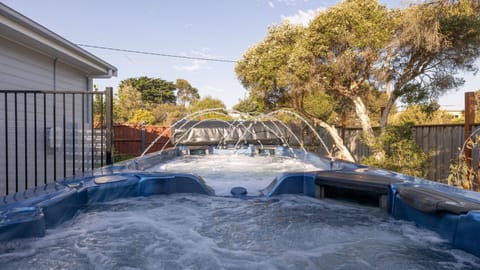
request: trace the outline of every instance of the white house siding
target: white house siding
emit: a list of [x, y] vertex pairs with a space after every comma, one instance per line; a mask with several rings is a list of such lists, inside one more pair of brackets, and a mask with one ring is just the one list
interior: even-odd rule
[[21, 46], [0, 36], [0, 61], [1, 65], [0, 72], [0, 89], [16, 90], [33, 89], [37, 90], [46, 89], [53, 89], [53, 59]]
[[81, 71], [77, 70], [70, 66], [63, 63], [61, 60], [56, 62], [56, 90], [86, 90], [88, 86], [88, 78]]
[[[15, 94], [2, 94], [0, 96], [0, 179], [6, 176], [6, 165], [8, 157], [8, 165], [9, 193], [15, 192], [15, 181], [18, 180], [18, 189], [22, 191], [25, 187], [25, 179], [28, 187], [33, 187], [36, 179], [38, 184], [64, 178], [82, 172], [82, 138], [85, 152], [85, 169], [91, 169], [91, 143], [88, 136], [91, 132], [90, 98], [83, 97], [84, 114], [82, 119], [82, 95], [62, 94], [56, 94], [55, 98], [52, 94], [45, 95], [38, 93], [36, 97], [36, 109], [34, 94], [17, 94], [17, 119], [15, 123]], [[69, 91], [86, 91], [92, 84], [85, 74], [63, 62], [50, 57], [1, 37], [0, 32], [0, 90], [46, 90]], [[7, 106], [8, 118], [7, 126], [8, 140], [8, 147], [5, 147], [5, 106]], [[55, 123], [57, 144], [53, 144], [54, 107], [56, 111]], [[5, 194], [5, 181], [0, 181], [0, 195]], [[65, 148], [64, 150], [63, 129], [65, 124]], [[56, 166], [54, 166], [54, 156], [56, 156]], [[45, 165], [44, 161], [45, 152], [47, 158]], [[44, 140], [48, 144], [44, 148]], [[23, 168], [27, 168], [26, 175]], [[65, 107], [65, 115], [62, 113]]]

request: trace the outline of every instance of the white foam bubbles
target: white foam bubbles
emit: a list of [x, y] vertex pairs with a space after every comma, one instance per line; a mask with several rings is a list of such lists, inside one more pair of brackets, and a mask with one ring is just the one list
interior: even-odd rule
[[460, 269], [473, 269], [480, 264], [480, 259], [461, 251], [449, 249], [449, 245], [431, 232], [416, 228], [410, 223], [394, 220], [377, 208], [329, 200], [320, 200], [298, 195], [285, 195], [274, 198], [242, 200], [233, 198], [186, 194], [177, 194], [125, 199], [94, 205], [83, 211], [70, 220], [51, 230], [43, 238], [16, 240], [0, 245], [0, 264], [2, 269], [226, 269], [450, 269], [454, 267]]
[[296, 159], [285, 157], [259, 156], [252, 157], [244, 155], [207, 155], [203, 156], [184, 156], [162, 165], [152, 168], [153, 171], [163, 171], [187, 173], [191, 173], [201, 176], [209, 186], [215, 190], [215, 194], [221, 196], [229, 196], [231, 188], [238, 186], [244, 187], [248, 190], [248, 194], [253, 196], [260, 195], [260, 191], [268, 186], [275, 178], [284, 172], [300, 172], [320, 170], [314, 166]]

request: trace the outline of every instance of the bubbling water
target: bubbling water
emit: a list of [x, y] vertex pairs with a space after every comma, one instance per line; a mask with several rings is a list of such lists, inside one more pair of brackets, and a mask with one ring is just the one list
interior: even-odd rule
[[[45, 269], [263, 269], [478, 269], [479, 258], [459, 250], [453, 250], [448, 243], [433, 232], [417, 228], [411, 223], [395, 220], [383, 211], [377, 208], [326, 199], [320, 200], [300, 195], [284, 195], [271, 198], [260, 197], [243, 200], [232, 197], [212, 196], [193, 194], [175, 194], [129, 198], [91, 205], [78, 212], [76, 216], [53, 229], [49, 229], [43, 238], [21, 239], [0, 243], [0, 266], [1, 270]], [[282, 172], [319, 170], [314, 166], [292, 158], [211, 155], [207, 156], [186, 156], [158, 166], [151, 170], [184, 172], [200, 174], [218, 193], [225, 195], [233, 185], [247, 187], [251, 193], [257, 193]]]
[[407, 222], [394, 220], [377, 208], [329, 200], [320, 200], [298, 195], [285, 195], [274, 198], [242, 200], [233, 198], [186, 194], [176, 194], [122, 199], [91, 206], [58, 227], [47, 231], [47, 235], [41, 239], [14, 240], [0, 245], [0, 266], [4, 270], [39, 269], [478, 269], [480, 259], [464, 252], [450, 249], [448, 243], [430, 231], [419, 229]]
[[151, 168], [152, 171], [164, 171], [190, 173], [201, 176], [209, 186], [215, 190], [215, 194], [221, 196], [229, 196], [231, 188], [238, 186], [244, 187], [248, 190], [248, 194], [253, 196], [260, 195], [262, 189], [266, 188], [273, 180], [283, 172], [302, 172], [319, 170], [321, 169], [297, 159], [286, 157], [264, 156], [258, 156], [252, 157], [244, 155], [206, 155], [204, 156], [184, 156], [165, 164]]

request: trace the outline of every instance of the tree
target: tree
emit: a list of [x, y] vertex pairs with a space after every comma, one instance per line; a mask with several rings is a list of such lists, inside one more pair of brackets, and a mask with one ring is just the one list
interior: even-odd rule
[[233, 106], [233, 109], [239, 111], [239, 112], [255, 114], [260, 112], [260, 105], [250, 96], [239, 100], [238, 103]]
[[166, 103], [175, 104], [176, 100], [176, 97], [174, 92], [176, 88], [174, 83], [170, 82], [157, 78], [151, 78], [144, 76], [137, 78], [131, 78], [124, 80], [120, 83], [120, 89], [127, 87], [131, 87], [135, 89], [141, 93], [141, 99], [144, 104], [149, 105], [161, 104]]
[[468, 0], [449, 1], [442, 0], [420, 5], [414, 5], [404, 10], [389, 10], [375, 0], [347, 0], [317, 15], [306, 29], [286, 24], [271, 27], [266, 38], [254, 47], [248, 50], [236, 68], [237, 76], [253, 97], [269, 108], [287, 106], [298, 110], [329, 131], [338, 147], [341, 143], [335, 131], [322, 116], [312, 114], [305, 105], [305, 100], [321, 93], [330, 96], [344, 108], [352, 108], [355, 112], [357, 120], [363, 130], [365, 141], [372, 149], [378, 162], [385, 159], [386, 150], [381, 140], [376, 137], [372, 127], [381, 107], [385, 107], [379, 123], [382, 127], [382, 133], [385, 134], [389, 116], [397, 100], [410, 103], [430, 104], [441, 94], [460, 85], [463, 81], [455, 76], [459, 70], [475, 70], [474, 61], [479, 57], [480, 22], [478, 1]]
[[479, 123], [480, 121], [480, 89], [474, 92], [475, 100], [475, 123]]
[[457, 123], [464, 119], [458, 119], [444, 110], [440, 110], [430, 111], [429, 106], [421, 105], [410, 105], [405, 111], [397, 113], [392, 119], [392, 125], [401, 125], [410, 122], [416, 125], [429, 124], [444, 124]]
[[177, 104], [179, 104], [183, 106], [187, 105], [201, 98], [200, 97], [200, 96], [197, 88], [192, 87], [189, 82], [183, 79], [177, 79], [175, 84], [177, 91]]
[[189, 106], [188, 111], [190, 114], [204, 110], [211, 109], [225, 109], [225, 111], [217, 111], [209, 113], [208, 112], [204, 115], [197, 118], [196, 119], [196, 120], [200, 120], [212, 118], [226, 120], [231, 120], [231, 117], [227, 113], [225, 104], [219, 99], [211, 97], [212, 96], [207, 96], [194, 102]]
[[217, 108], [221, 108], [226, 109], [225, 105], [220, 99], [214, 98], [210, 96], [207, 96], [194, 102], [190, 105], [188, 109], [189, 113], [191, 113], [207, 109]]
[[289, 56], [292, 52], [296, 43], [303, 31], [303, 27], [292, 25], [285, 22], [277, 26], [272, 26], [268, 29], [268, 33], [264, 40], [253, 47], [248, 49], [241, 60], [237, 64], [235, 68], [237, 76], [244, 87], [248, 90], [250, 95], [249, 99], [257, 104], [259, 111], [269, 111], [280, 107], [289, 105], [287, 94], [290, 86], [288, 78], [289, 73], [287, 67]]
[[381, 124], [384, 128], [388, 123], [388, 115], [396, 101], [400, 99], [406, 103], [413, 103], [428, 104], [436, 101], [439, 96], [449, 90], [456, 88], [464, 83], [463, 79], [457, 75], [460, 70], [469, 71], [478, 71], [474, 63], [480, 54], [480, 2], [473, 0], [460, 0], [456, 1], [440, 0], [421, 5], [415, 5], [400, 12], [401, 17], [397, 31], [385, 49], [381, 60], [384, 73], [378, 73], [377, 80], [387, 86], [388, 101], [382, 117]]
[[142, 102], [141, 93], [132, 86], [128, 84], [122, 84], [118, 92], [117, 98], [114, 99], [114, 116], [115, 122], [119, 122], [121, 123], [128, 122], [128, 120], [132, 118], [136, 110], [146, 108]]
[[[179, 116], [183, 116], [185, 112], [185, 108], [182, 104], [181, 108], [175, 105], [177, 98], [174, 91], [177, 87], [176, 84], [157, 78], [144, 77], [124, 79], [120, 84], [118, 94], [114, 101], [114, 119], [118, 122], [129, 122], [133, 121], [132, 119], [142, 122], [143, 120], [135, 116], [135, 113], [145, 110], [150, 111], [153, 115], [153, 119], [148, 117], [150, 123], [170, 123], [170, 120], [175, 119]], [[194, 88], [185, 80], [177, 80], [180, 88], [185, 90], [186, 95], [183, 100], [190, 102], [198, 98], [198, 90]], [[173, 114], [171, 117], [165, 114], [168, 112]]]
[[155, 118], [155, 123], [167, 126], [171, 125], [182, 118], [186, 115], [186, 109], [185, 107], [181, 105], [169, 104], [159, 104], [152, 109], [152, 112]]
[[[94, 123], [102, 125], [104, 124], [102, 120], [103, 118], [103, 121], [106, 117], [106, 101], [103, 95], [104, 94], [95, 94], [94, 96], [93, 103], [93, 107]], [[98, 87], [94, 84], [94, 92], [95, 92], [99, 91]]]
[[138, 123], [142, 123], [149, 124], [150, 125], [155, 123], [155, 117], [151, 111], [143, 109], [138, 109], [140, 110], [136, 110], [133, 115], [128, 121], [130, 123], [136, 124]]
[[347, 99], [353, 104], [358, 120], [362, 127], [366, 144], [375, 149], [376, 143], [371, 120], [365, 101], [371, 89], [377, 90], [371, 81], [376, 72], [380, 68], [377, 64], [378, 59], [382, 55], [382, 51], [387, 45], [397, 29], [396, 24], [397, 20], [396, 13], [389, 12], [387, 8], [379, 4], [374, 0], [350, 0], [342, 3], [318, 15], [311, 23], [308, 28], [302, 45], [310, 54], [305, 57], [311, 64], [312, 80], [334, 96], [341, 96]]
[[[259, 111], [267, 111], [285, 107], [294, 109], [309, 117], [314, 122], [327, 130], [332, 137], [339, 149], [342, 158], [353, 161], [353, 157], [345, 147], [336, 129], [327, 123], [328, 119], [332, 120], [333, 109], [341, 109], [346, 103], [344, 98], [329, 99], [339, 106], [312, 106], [312, 98], [316, 98], [317, 104], [330, 94], [312, 80], [312, 74], [309, 53], [301, 43], [306, 30], [302, 26], [295, 26], [285, 22], [281, 25], [270, 27], [267, 37], [261, 42], [247, 51], [242, 59], [238, 63], [235, 70], [241, 82], [249, 91], [250, 99], [255, 101], [259, 106]], [[312, 108], [317, 108], [315, 112], [309, 112]], [[318, 108], [323, 111], [319, 112]]]

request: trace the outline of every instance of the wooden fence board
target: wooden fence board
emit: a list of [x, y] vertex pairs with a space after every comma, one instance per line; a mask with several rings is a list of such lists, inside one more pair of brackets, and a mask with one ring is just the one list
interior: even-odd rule
[[[423, 150], [426, 153], [431, 153], [432, 155], [430, 165], [427, 169], [427, 178], [436, 181], [445, 182], [449, 174], [449, 166], [452, 159], [458, 158], [459, 150], [462, 146], [464, 139], [463, 135], [464, 131], [464, 124], [450, 125], [431, 125], [413, 126], [413, 136], [419, 148]], [[347, 147], [359, 162], [371, 153], [367, 146], [358, 139], [361, 134], [361, 130], [357, 128], [347, 128], [345, 131], [345, 139]], [[473, 161], [478, 163], [478, 157]]]
[[[142, 152], [142, 129], [141, 125], [114, 125], [114, 145], [115, 153], [120, 155], [139, 156]], [[171, 131], [167, 127], [161, 126], [145, 126], [145, 148], [149, 146], [158, 136], [165, 132], [164, 136], [155, 143], [153, 147], [149, 151], [149, 153], [161, 150], [165, 144], [169, 144], [169, 140], [171, 135]], [[170, 144], [165, 147], [171, 146]]]

